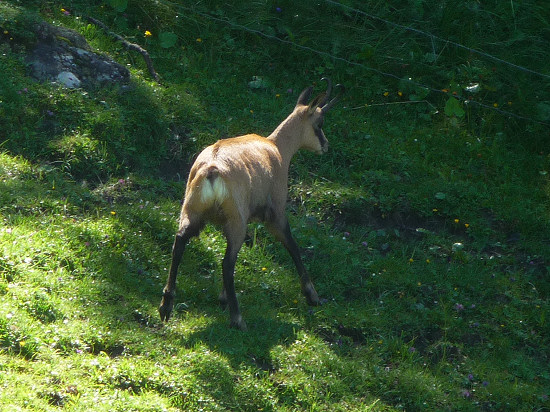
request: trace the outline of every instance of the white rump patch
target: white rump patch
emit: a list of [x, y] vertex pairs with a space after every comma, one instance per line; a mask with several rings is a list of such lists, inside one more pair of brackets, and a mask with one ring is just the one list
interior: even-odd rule
[[222, 178], [221, 179], [218, 175], [213, 182], [209, 179], [204, 179], [202, 183], [201, 190], [201, 202], [204, 204], [208, 204], [215, 203], [220, 204], [227, 198], [228, 192], [226, 185]]

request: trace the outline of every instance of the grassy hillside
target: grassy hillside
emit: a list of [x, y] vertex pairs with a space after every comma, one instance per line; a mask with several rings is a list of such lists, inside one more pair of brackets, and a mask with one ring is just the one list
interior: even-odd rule
[[[191, 5], [182, 1], [9, 1], [0, 2], [0, 383], [1, 410], [147, 411], [178, 410], [366, 410], [446, 410], [529, 411], [550, 409], [549, 327], [550, 185], [550, 74], [547, 66], [550, 8], [540, 2], [354, 1], [290, 2], [257, 1], [234, 4], [210, 0]], [[251, 132], [268, 135], [294, 106], [299, 92], [311, 84], [324, 89], [323, 75], [348, 87], [344, 100], [327, 115], [324, 128], [331, 149], [323, 157], [299, 152], [290, 169], [289, 218], [307, 267], [324, 304], [312, 309], [303, 300], [292, 260], [260, 224], [250, 224], [250, 239], [238, 255], [235, 285], [249, 332], [228, 329], [228, 314], [217, 305], [225, 240], [217, 228], [210, 226], [187, 249], [179, 275], [176, 314], [164, 325], [157, 312], [189, 166], [198, 150], [220, 138]], [[25, 57], [37, 39], [32, 28], [41, 20], [79, 31], [93, 48], [131, 69], [130, 85], [73, 90], [29, 78]], [[126, 49], [103, 30], [85, 20], [86, 15], [102, 20], [112, 31], [147, 49], [162, 82], [154, 82], [140, 54]]]

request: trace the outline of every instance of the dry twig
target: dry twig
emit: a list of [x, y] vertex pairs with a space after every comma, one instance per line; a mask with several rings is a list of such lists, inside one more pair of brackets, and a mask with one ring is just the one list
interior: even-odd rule
[[92, 23], [102, 28], [108, 34], [113, 37], [124, 45], [127, 49], [136, 51], [142, 55], [149, 71], [152, 77], [160, 84], [160, 79], [153, 66], [152, 61], [147, 51], [138, 44], [129, 42], [121, 36], [113, 32], [102, 22], [92, 17], [84, 16], [83, 18]]

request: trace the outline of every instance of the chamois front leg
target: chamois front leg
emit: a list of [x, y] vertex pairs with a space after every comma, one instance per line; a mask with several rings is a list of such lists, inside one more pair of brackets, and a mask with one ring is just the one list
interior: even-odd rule
[[269, 223], [267, 227], [276, 239], [282, 243], [291, 256], [296, 266], [300, 279], [302, 293], [305, 297], [308, 305], [313, 306], [319, 305], [319, 297], [314, 287], [304, 266], [300, 255], [299, 248], [291, 233], [290, 225], [285, 215], [276, 221]]
[[190, 238], [197, 235], [199, 231], [199, 225], [192, 225], [187, 221], [185, 221], [180, 224], [180, 228], [176, 234], [172, 249], [172, 258], [167, 283], [164, 288], [161, 302], [159, 308], [159, 314], [162, 321], [168, 321], [172, 312], [174, 303], [176, 285], [176, 281], [179, 265], [186, 246]]

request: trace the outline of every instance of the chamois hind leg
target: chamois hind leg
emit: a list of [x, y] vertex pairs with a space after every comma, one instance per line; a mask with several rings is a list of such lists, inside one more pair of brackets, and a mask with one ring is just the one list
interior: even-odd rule
[[319, 303], [319, 298], [317, 293], [302, 262], [298, 246], [291, 233], [290, 226], [285, 215], [268, 223], [267, 227], [276, 239], [281, 242], [290, 254], [296, 266], [300, 279], [302, 293], [305, 297], [309, 306], [317, 306]]
[[220, 295], [220, 302], [223, 306], [228, 305], [230, 314], [230, 326], [237, 328], [243, 331], [247, 330], [246, 324], [241, 315], [235, 291], [234, 282], [234, 274], [237, 257], [245, 238], [246, 232], [246, 224], [237, 221], [233, 224], [227, 223], [224, 230], [227, 240], [227, 249], [222, 263], [223, 277], [223, 289]]
[[175, 295], [176, 281], [179, 265], [186, 246], [190, 238], [198, 235], [201, 225], [193, 222], [193, 224], [186, 218], [182, 218], [179, 229], [176, 234], [172, 249], [172, 258], [169, 272], [169, 276], [165, 287], [164, 287], [162, 299], [159, 308], [160, 317], [162, 321], [168, 321], [170, 317], [173, 308]]

